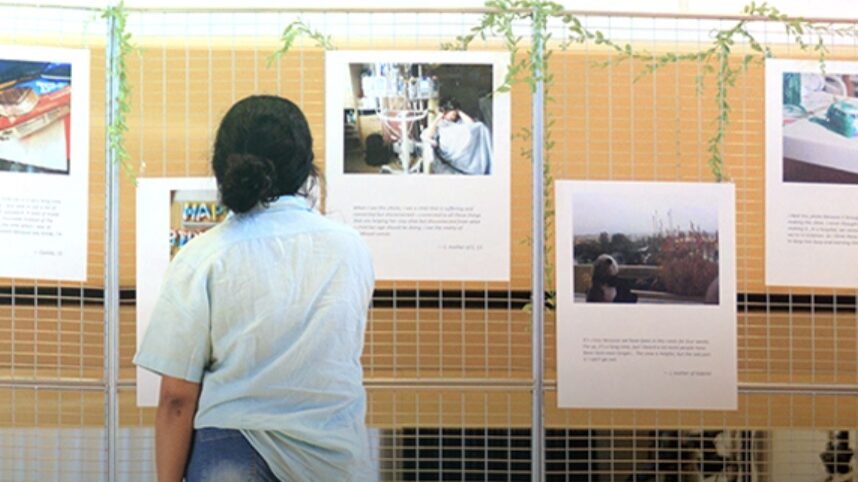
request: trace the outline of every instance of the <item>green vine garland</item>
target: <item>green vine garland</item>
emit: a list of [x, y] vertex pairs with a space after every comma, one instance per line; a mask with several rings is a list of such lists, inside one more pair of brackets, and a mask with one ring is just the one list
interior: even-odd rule
[[[816, 24], [801, 18], [790, 17], [766, 3], [752, 2], [743, 8], [743, 14], [752, 18], [739, 20], [731, 28], [712, 31], [712, 46], [693, 52], [677, 54], [672, 52], [657, 55], [644, 51], [637, 51], [629, 44], [620, 45], [596, 32], [585, 29], [575, 17], [565, 16], [563, 20], [569, 27], [572, 42], [582, 43], [589, 41], [612, 48], [619, 57], [604, 64], [612, 64], [632, 59], [644, 62], [644, 68], [636, 75], [636, 80], [656, 72], [663, 67], [682, 62], [703, 63], [703, 74], [697, 76], [697, 90], [700, 95], [705, 77], [715, 75], [715, 102], [718, 109], [714, 131], [707, 141], [707, 150], [710, 156], [708, 162], [715, 180], [719, 182], [725, 179], [724, 168], [723, 145], [730, 119], [731, 107], [728, 101], [730, 88], [735, 87], [737, 79], [747, 70], [750, 64], [761, 64], [773, 55], [769, 46], [758, 40], [748, 28], [749, 22], [758, 20], [781, 23], [787, 35], [801, 51], [816, 54], [819, 60], [821, 70], [825, 71], [825, 59], [829, 51], [823, 36], [856, 37], [856, 27], [837, 28], [830, 24]], [[730, 58], [739, 41], [745, 41], [752, 52], [743, 56], [738, 66], [731, 65]], [[712, 65], [713, 59], [717, 67]]]
[[[819, 24], [785, 14], [766, 3], [752, 2], [743, 8], [743, 14], [749, 18], [739, 20], [730, 28], [711, 31], [712, 45], [694, 52], [654, 54], [644, 50], [637, 50], [629, 43], [621, 44], [612, 40], [601, 31], [588, 29], [575, 15], [564, 14], [562, 5], [547, 0], [489, 0], [484, 3], [487, 11], [477, 24], [451, 42], [442, 43], [441, 48], [447, 50], [467, 50], [476, 39], [486, 40], [491, 37], [501, 39], [510, 56], [510, 62], [503, 84], [496, 90], [507, 93], [515, 83], [526, 83], [534, 92], [539, 81], [544, 82], [545, 103], [556, 101], [549, 93], [553, 78], [549, 68], [549, 61], [553, 52], [548, 24], [552, 18], [561, 21], [568, 36], [567, 40], [558, 44], [562, 51], [574, 44], [590, 43], [614, 50], [615, 58], [594, 65], [605, 67], [629, 60], [641, 61], [645, 65], [635, 77], [636, 81], [666, 66], [683, 62], [702, 63], [702, 73], [696, 79], [698, 95], [702, 94], [705, 78], [714, 76], [717, 115], [714, 121], [715, 128], [707, 140], [708, 163], [715, 181], [720, 182], [729, 178], [725, 175], [723, 146], [730, 120], [729, 91], [752, 63], [760, 64], [773, 55], [770, 47], [756, 38], [747, 26], [754, 21], [776, 22], [783, 25], [785, 33], [801, 51], [818, 55], [821, 71], [825, 70], [825, 59], [829, 50], [824, 40], [825, 36], [858, 38], [856, 26], [836, 27], [831, 24]], [[554, 209], [551, 199], [553, 177], [550, 168], [550, 155], [554, 146], [552, 131], [555, 121], [546, 109], [543, 151], [544, 165], [545, 233], [548, 238], [553, 225]], [[327, 50], [334, 48], [330, 37], [297, 20], [288, 25], [281, 36], [282, 47], [272, 55], [271, 62], [288, 52], [298, 37], [306, 36], [314, 40], [317, 45]], [[738, 66], [731, 64], [730, 59], [737, 45], [742, 42], [748, 45], [752, 52], [743, 56]], [[545, 275], [548, 280], [553, 279], [553, 265], [550, 261], [552, 244], [547, 242]], [[529, 42], [517, 33], [515, 25], [527, 22], [532, 28]], [[532, 132], [525, 126], [513, 137], [530, 141]], [[529, 145], [520, 152], [526, 158], [532, 158], [532, 149]], [[550, 309], [554, 306], [553, 293], [549, 292], [545, 303]], [[543, 47], [542, 55], [534, 48], [538, 44]]]
[[[638, 51], [629, 43], [621, 44], [612, 40], [601, 31], [586, 28], [578, 17], [563, 13], [563, 7], [555, 2], [540, 0], [489, 0], [484, 5], [492, 11], [483, 15], [480, 23], [471, 28], [468, 34], [457, 37], [456, 42], [442, 44], [442, 48], [464, 50], [477, 38], [485, 39], [490, 36], [502, 38], [512, 57], [510, 69], [501, 90], [508, 90], [513, 83], [526, 82], [533, 88], [539, 79], [550, 85], [552, 78], [547, 65], [552, 52], [549, 42], [551, 34], [547, 32], [548, 19], [555, 18], [561, 20], [568, 34], [568, 40], [559, 44], [563, 51], [573, 44], [593, 43], [615, 50], [616, 58], [596, 65], [606, 66], [629, 60], [643, 61], [644, 65], [636, 80], [653, 73], [666, 66], [682, 62], [703, 62], [703, 73], [697, 78], [698, 92], [702, 91], [704, 77], [714, 76], [716, 91], [714, 99], [718, 109], [714, 131], [707, 141], [708, 163], [716, 181], [725, 181], [723, 145], [730, 119], [729, 91], [751, 63], [760, 63], [773, 55], [769, 46], [758, 40], [748, 28], [749, 22], [758, 20], [781, 23], [787, 35], [802, 51], [817, 54], [823, 71], [825, 58], [829, 51], [824, 40], [825, 36], [858, 37], [855, 26], [837, 28], [831, 24], [817, 24], [801, 18], [791, 17], [766, 3], [751, 2], [743, 9], [743, 14], [751, 18], [740, 20], [730, 28], [712, 31], [712, 45], [697, 52], [653, 54], [643, 50]], [[515, 56], [523, 50], [521, 37], [516, 35], [513, 29], [514, 22], [530, 20], [534, 26], [529, 49], [521, 60], [516, 61]], [[738, 66], [730, 64], [730, 58], [737, 44], [742, 41], [746, 42], [752, 53], [746, 54]], [[544, 56], [539, 58], [531, 47], [541, 42], [544, 46]]]
[[[115, 30], [114, 34], [118, 40], [118, 51], [116, 55], [115, 72], [118, 81], [117, 92], [112, 102], [116, 107], [116, 111], [108, 128], [107, 132], [109, 149], [114, 152], [114, 161], [120, 165], [122, 169], [131, 181], [136, 184], [136, 173], [130, 161], [130, 156], [125, 147], [125, 140], [128, 130], [127, 117], [131, 110], [130, 101], [130, 87], [128, 82], [126, 58], [137, 49], [131, 44], [131, 34], [126, 30], [127, 22], [127, 12], [124, 4], [124, 0], [120, 0], [116, 5], [107, 7], [100, 16], [107, 21], [113, 20]], [[141, 171], [146, 165], [141, 164]]]
[[[563, 51], [573, 44], [593, 43], [614, 49], [617, 58], [595, 65], [606, 66], [632, 59], [644, 62], [644, 67], [635, 80], [654, 73], [663, 67], [681, 62], [703, 62], [703, 74], [697, 78], [697, 94], [702, 94], [704, 78], [711, 75], [715, 77], [717, 114], [714, 131], [707, 141], [708, 163], [714, 178], [717, 182], [725, 181], [723, 146], [730, 120], [729, 91], [751, 63], [762, 63], [772, 55], [771, 49], [756, 38], [748, 28], [748, 23], [755, 18], [740, 20], [730, 28], [712, 31], [713, 45], [695, 52], [654, 54], [636, 50], [630, 43], [620, 44], [612, 40], [601, 31], [588, 29], [576, 16], [562, 13], [563, 7], [555, 2], [540, 0], [489, 0], [484, 5], [492, 11], [483, 15], [481, 21], [466, 34], [456, 38], [456, 42], [443, 44], [441, 48], [464, 50], [478, 37], [484, 40], [491, 36], [502, 38], [511, 55], [510, 68], [501, 91], [508, 90], [513, 83], [526, 82], [533, 90], [539, 80], [545, 81], [545, 104], [555, 101], [549, 93], [553, 77], [549, 69], [549, 62], [552, 52], [549, 42], [551, 35], [547, 30], [549, 18], [561, 19], [569, 38], [558, 45]], [[837, 28], [830, 24], [816, 24], [803, 19], [788, 16], [766, 3], [751, 2], [743, 10], [744, 15], [783, 24], [785, 32], [802, 51], [815, 53], [819, 57], [820, 67], [824, 72], [826, 55], [829, 51], [824, 41], [824, 36], [858, 37], [855, 27]], [[544, 206], [546, 239], [550, 236], [553, 225], [554, 209], [551, 198], [553, 179], [550, 169], [550, 153], [554, 146], [552, 135], [553, 119], [547, 109], [545, 115], [544, 158]], [[529, 47], [520, 61], [515, 59], [522, 48], [522, 38], [514, 34], [513, 27], [515, 21], [531, 20], [533, 30]], [[731, 65], [730, 56], [739, 41], [746, 41], [753, 53], [746, 54], [738, 66]], [[547, 241], [544, 272], [547, 280], [553, 279], [552, 244]], [[555, 303], [553, 291], [546, 293], [546, 307], [552, 309]], [[544, 55], [540, 57], [533, 47], [542, 44]], [[520, 135], [530, 138], [530, 129], [523, 129]], [[532, 149], [524, 149], [522, 155], [532, 157]], [[714, 59], [718, 68], [711, 64]]]
[[[473, 41], [479, 38], [484, 41], [490, 37], [501, 37], [510, 55], [509, 65], [503, 84], [498, 88], [497, 92], [509, 92], [513, 84], [526, 83], [532, 92], [536, 91], [539, 81], [543, 82], [543, 96], [546, 104], [556, 102], [551, 93], [551, 86], [554, 78], [549, 69], [551, 35], [547, 28], [550, 18], [560, 16], [563, 7], [557, 3], [531, 0], [489, 0], [484, 5], [490, 11], [485, 14], [479, 24], [471, 28], [467, 34], [456, 37], [455, 42], [442, 43], [441, 48], [447, 50], [467, 50]], [[544, 111], [543, 149], [543, 210], [546, 241], [544, 245], [544, 272], [546, 281], [554, 278], [553, 244], [548, 241], [553, 228], [554, 206], [551, 196], [553, 191], [554, 177], [551, 171], [551, 154], [554, 148], [553, 129], [556, 121], [548, 110]], [[532, 135], [530, 127], [522, 127], [513, 137], [526, 143], [519, 153], [524, 159], [533, 158]], [[517, 59], [522, 49], [523, 38], [513, 33], [514, 24], [527, 21], [532, 27], [529, 50], [525, 50], [521, 59]], [[546, 307], [552, 310], [555, 306], [554, 292], [548, 289], [545, 298]], [[527, 245], [532, 245], [533, 239], [528, 235], [522, 242]], [[532, 47], [542, 45], [542, 54]], [[527, 303], [524, 310], [530, 312], [532, 305]]]
[[330, 35], [326, 35], [310, 26], [301, 19], [297, 19], [289, 24], [283, 31], [280, 38], [281, 47], [272, 54], [268, 60], [268, 67], [279, 61], [292, 47], [297, 40], [301, 37], [307, 37], [315, 41], [316, 45], [326, 50], [336, 50]]
[[[445, 50], [467, 50], [473, 41], [477, 39], [486, 40], [490, 37], [500, 37], [510, 54], [510, 61], [504, 82], [497, 90], [501, 92], [509, 91], [512, 85], [521, 82], [528, 84], [533, 92], [536, 88], [537, 82], [542, 81], [549, 85], [552, 79], [548, 69], [548, 62], [551, 52], [549, 43], [551, 36], [547, 29], [549, 19], [560, 15], [563, 7], [556, 3], [537, 0], [487, 0], [485, 6], [489, 11], [484, 14], [479, 24], [471, 28], [467, 34], [457, 36], [454, 42], [441, 43], [441, 48]], [[529, 50], [524, 50], [525, 56], [517, 60], [518, 55], [523, 49], [523, 37], [515, 33], [514, 26], [519, 22], [527, 22], [532, 26]], [[543, 55], [531, 48], [536, 45], [543, 45]]]

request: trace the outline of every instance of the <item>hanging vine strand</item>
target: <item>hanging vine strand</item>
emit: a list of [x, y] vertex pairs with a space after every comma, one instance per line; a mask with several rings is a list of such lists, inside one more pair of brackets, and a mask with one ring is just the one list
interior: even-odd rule
[[[441, 48], [445, 50], [467, 50], [476, 39], [486, 40], [491, 37], [500, 37], [511, 57], [504, 81], [498, 88], [499, 92], [508, 92], [514, 83], [525, 82], [534, 92], [538, 81], [550, 82], [548, 71], [548, 60], [551, 53], [548, 47], [551, 36], [547, 29], [549, 19], [558, 16], [562, 11], [561, 5], [551, 2], [528, 0], [490, 0], [485, 3], [488, 12], [484, 14], [479, 24], [471, 28], [467, 34], [457, 36], [454, 42], [441, 43]], [[518, 24], [527, 24], [531, 29], [531, 39], [524, 48], [524, 37], [515, 31]], [[545, 48], [543, 56], [530, 47], [542, 44]]]
[[[113, 21], [115, 30], [114, 34], [118, 40], [115, 67], [115, 74], [118, 85], [115, 96], [111, 100], [116, 107], [116, 111], [111, 120], [107, 133], [109, 149], [113, 151], [114, 157], [114, 162], [118, 163], [131, 181], [136, 184], [137, 173], [131, 164], [129, 155], [125, 146], [125, 141], [128, 130], [127, 117], [131, 113], [130, 98], [131, 89], [128, 82], [127, 69], [127, 57], [136, 50], [131, 41], [131, 34], [126, 30], [127, 24], [127, 13], [123, 0], [117, 4], [106, 8], [102, 14], [102, 18]], [[141, 171], [146, 166], [141, 164]]]
[[[702, 63], [702, 72], [696, 79], [698, 95], [702, 92], [705, 78], [714, 75], [715, 91], [714, 101], [717, 109], [713, 132], [707, 140], [708, 164], [716, 181], [725, 180], [723, 148], [732, 109], [728, 99], [730, 90], [751, 64], [761, 64], [773, 55], [771, 47], [758, 39], [749, 28], [750, 23], [756, 21], [776, 22], [782, 24], [786, 34], [800, 50], [817, 56], [821, 71], [825, 71], [825, 59], [829, 51], [824, 37], [858, 37], [855, 26], [837, 27], [832, 24], [817, 24], [801, 18], [790, 17], [767, 3], [753, 2], [744, 7], [743, 13], [750, 18], [739, 20], [729, 28], [711, 31], [712, 44], [708, 47], [697, 51], [681, 53], [670, 52], [659, 54], [654, 54], [644, 50], [638, 51], [629, 43], [623, 44], [616, 43], [599, 32], [594, 32], [585, 28], [577, 18], [567, 15], [562, 19], [570, 31], [570, 39], [566, 45], [588, 41], [611, 48], [617, 56], [601, 65], [611, 65], [628, 60], [636, 60], [643, 63], [643, 67], [636, 76], [636, 80], [655, 73], [663, 67], [684, 62]], [[745, 42], [752, 52], [743, 55], [737, 66], [729, 62], [739, 42]]]
[[268, 58], [268, 68], [278, 61], [286, 54], [287, 54], [297, 40], [302, 37], [306, 37], [314, 40], [317, 46], [327, 50], [336, 50], [330, 35], [326, 35], [303, 21], [301, 18], [289, 23], [280, 36], [281, 47]]

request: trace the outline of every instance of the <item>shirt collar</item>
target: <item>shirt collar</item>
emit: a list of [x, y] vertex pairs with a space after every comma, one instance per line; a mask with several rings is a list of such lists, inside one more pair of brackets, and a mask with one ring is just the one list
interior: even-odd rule
[[306, 198], [302, 196], [292, 195], [284, 195], [286, 196], [281, 196], [275, 201], [268, 204], [267, 211], [301, 210], [310, 211]]
[[[260, 203], [244, 214], [254, 214], [266, 212], [282, 212], [296, 210], [311, 211], [307, 201], [303, 196], [293, 195], [283, 195], [276, 200], [269, 203], [267, 207], [265, 207]], [[230, 215], [231, 216], [236, 214], [231, 212]]]

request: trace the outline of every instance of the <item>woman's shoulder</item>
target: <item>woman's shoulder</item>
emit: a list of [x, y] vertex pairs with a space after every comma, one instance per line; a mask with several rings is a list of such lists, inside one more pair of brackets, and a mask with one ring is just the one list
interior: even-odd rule
[[360, 238], [359, 232], [352, 226], [346, 222], [341, 213], [332, 213], [324, 214], [318, 211], [314, 210], [306, 213], [312, 220], [312, 225], [310, 229], [314, 231], [329, 232], [347, 239], [356, 237]]
[[336, 249], [348, 256], [357, 256], [369, 258], [370, 251], [365, 239], [354, 227], [338, 219], [319, 214], [320, 220], [320, 233], [327, 237]]
[[173, 263], [179, 265], [186, 265], [196, 269], [202, 268], [211, 260], [217, 258], [217, 253], [223, 249], [225, 244], [225, 230], [227, 232], [231, 223], [231, 218], [227, 218], [226, 220], [214, 226], [210, 229], [194, 238], [190, 241], [178, 251], [173, 259]]
[[350, 246], [354, 248], [369, 251], [364, 239], [358, 231], [353, 227], [341, 221], [320, 215], [322, 223], [325, 227], [324, 231], [328, 231], [332, 237], [345, 246]]

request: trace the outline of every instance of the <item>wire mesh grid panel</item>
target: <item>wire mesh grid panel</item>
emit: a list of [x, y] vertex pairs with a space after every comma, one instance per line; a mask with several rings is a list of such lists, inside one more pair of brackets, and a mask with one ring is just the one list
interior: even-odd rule
[[[858, 357], [854, 290], [768, 288], [763, 282], [763, 68], [752, 65], [731, 91], [732, 122], [724, 143], [727, 175], [737, 188], [740, 406], [737, 412], [558, 410], [552, 390], [546, 393], [546, 465], [548, 480], [850, 480], [854, 467]], [[512, 279], [508, 282], [378, 282], [371, 311], [363, 358], [375, 465], [384, 480], [530, 480], [531, 401], [530, 292], [530, 170], [527, 138], [515, 136], [511, 144]], [[324, 50], [302, 39], [280, 61], [268, 66], [284, 26], [299, 18], [325, 34], [340, 49], [435, 50], [479, 21], [476, 15], [455, 13], [325, 12], [270, 11], [193, 13], [140, 11], [130, 13], [129, 28], [140, 50], [129, 58], [132, 110], [127, 147], [142, 177], [208, 176], [213, 133], [228, 106], [251, 93], [275, 93], [293, 99], [306, 113], [316, 140], [316, 158], [324, 165]], [[82, 47], [92, 51], [91, 151], [88, 281], [81, 284], [3, 279], [0, 297], [0, 368], [4, 375], [0, 477], [6, 481], [63, 476], [63, 480], [105, 479], [103, 344], [103, 235], [104, 23], [90, 10], [0, 6], [10, 25], [0, 43]], [[552, 55], [547, 117], [551, 146], [546, 153], [552, 175], [558, 179], [711, 180], [705, 147], [716, 112], [709, 83], [697, 92], [702, 64], [676, 64], [639, 79], [640, 62], [604, 64], [611, 52], [596, 46], [578, 45]], [[135, 348], [135, 207], [133, 182], [121, 178], [120, 277], [123, 304], [120, 311], [120, 429], [117, 447], [121, 481], [153, 479], [152, 410], [136, 408], [132, 359]], [[730, 25], [732, 20], [582, 16], [588, 26], [652, 51], [692, 51], [708, 44], [711, 29]], [[512, 95], [512, 133], [531, 125], [528, 87], [515, 86]], [[553, 312], [546, 323], [546, 383], [555, 383], [555, 349]], [[754, 31], [776, 45], [778, 54], [795, 55], [772, 24], [759, 24]], [[839, 45], [832, 53], [839, 58], [855, 57], [854, 46]], [[501, 46], [491, 39], [472, 48], [497, 51]], [[748, 50], [739, 44], [735, 61]], [[526, 36], [529, 24], [516, 26]]]
[[697, 480], [786, 481], [852, 480], [855, 465], [852, 459], [855, 440], [854, 424], [858, 406], [854, 397], [809, 391], [798, 394], [747, 393], [740, 396], [739, 409], [733, 412], [654, 410], [557, 410], [553, 393], [546, 397], [546, 456], [547, 480], [563, 481], [644, 480], [648, 481]]
[[[766, 286], [764, 279], [764, 78], [762, 65], [752, 63], [729, 90], [730, 123], [722, 143], [726, 176], [736, 185], [738, 313], [737, 321], [740, 404], [737, 412], [585, 410], [558, 410], [555, 397], [557, 345], [553, 312], [549, 314], [546, 326], [546, 463], [548, 480], [774, 480], [778, 481], [853, 480], [854, 423], [857, 369], [855, 291], [817, 288], [782, 288]], [[648, 75], [644, 60], [620, 60], [611, 47], [573, 44], [565, 50], [559, 46], [570, 34], [557, 24], [553, 31], [557, 42], [550, 67], [556, 81], [550, 87], [546, 117], [554, 147], [549, 150], [549, 170], [559, 179], [713, 182], [715, 178], [709, 166], [708, 142], [715, 133], [718, 112], [713, 76], [706, 76], [704, 61], [671, 62]], [[740, 19], [706, 19], [580, 15], [583, 25], [637, 51], [684, 54], [704, 50], [712, 44], [712, 31], [730, 28]], [[807, 58], [806, 54], [794, 51], [780, 24], [760, 22], [748, 27], [758, 38], [766, 40], [777, 56]], [[856, 57], [852, 42], [834, 42], [832, 57], [847, 59]], [[734, 46], [730, 62], [737, 66], [752, 49], [741, 41]]]
[[104, 426], [104, 399], [103, 390], [87, 390], [72, 387], [63, 389], [3, 388], [0, 392], [0, 405], [2, 412], [0, 435], [0, 474], [3, 480], [16, 481], [49, 480], [88, 481], [106, 480], [105, 466], [107, 450]]
[[104, 182], [103, 172], [104, 118], [104, 28], [99, 23], [95, 12], [86, 11], [16, 7], [0, 7], [4, 18], [10, 23], [0, 39], [3, 45], [74, 48], [90, 50], [91, 58], [89, 115], [91, 128], [88, 138], [90, 153], [89, 207], [87, 281], [79, 283], [8, 279], [0, 280], [0, 317], [3, 333], [1, 354], [3, 378], [13, 380], [102, 379], [102, 328], [102, 294], [100, 287], [103, 274], [103, 235], [102, 222]]
[[425, 387], [412, 387], [408, 390], [372, 389], [368, 392], [370, 402], [367, 419], [370, 426], [375, 427], [375, 450], [381, 480], [531, 480], [530, 463], [530, 394], [526, 391], [497, 388], [493, 389], [470, 387], [429, 389]]
[[[523, 440], [528, 448], [530, 438], [515, 435], [529, 427], [530, 315], [523, 309], [529, 297], [529, 249], [524, 242], [530, 225], [528, 164], [521, 152], [527, 140], [517, 138], [512, 144], [512, 280], [508, 282], [377, 282], [365, 338], [363, 361], [366, 385], [370, 390], [368, 422], [373, 434], [375, 465], [386, 480], [424, 480], [432, 472], [424, 462], [413, 464], [408, 460], [427, 456], [425, 441], [435, 437], [448, 443], [456, 432], [463, 441], [487, 432], [486, 419], [499, 439], [517, 439], [508, 449], [491, 452], [491, 468], [481, 471], [450, 452], [443, 456], [447, 474], [490, 473], [493, 480], [528, 479], [529, 457], [519, 450]], [[324, 50], [304, 38], [277, 62], [270, 62], [284, 27], [297, 18], [328, 36], [338, 49], [391, 50], [437, 50], [442, 42], [451, 41], [478, 17], [460, 14], [271, 12], [178, 13], [143, 11], [130, 13], [128, 28], [141, 52], [129, 59], [129, 78], [133, 87], [128, 150], [143, 177], [211, 176], [210, 159], [214, 132], [227, 109], [237, 100], [252, 94], [277, 94], [293, 100], [306, 113], [313, 135], [317, 163], [324, 173], [325, 154], [324, 105]], [[120, 419], [123, 431], [137, 438], [130, 445], [144, 447], [152, 435], [153, 410], [136, 408], [134, 393], [135, 312], [132, 303], [135, 278], [135, 216], [134, 193], [132, 182], [122, 180], [121, 281], [129, 303], [121, 309], [120, 369], [123, 388]], [[148, 480], [152, 475], [152, 451], [119, 453], [121, 467], [135, 470], [122, 475], [130, 480]], [[517, 86], [512, 94], [513, 128], [516, 132], [530, 123], [529, 96], [525, 86]], [[460, 385], [470, 391], [464, 396], [446, 391], [442, 398], [432, 388], [413, 398], [402, 393], [404, 386], [439, 388]], [[501, 453], [517, 453], [516, 466], [503, 465]], [[509, 394], [483, 393], [481, 386], [493, 391], [498, 384], [508, 386]], [[490, 50], [498, 47], [488, 42], [476, 47]]]
[[[96, 12], [87, 10], [0, 5], [0, 17], [5, 21], [0, 44], [13, 50], [21, 46], [88, 50], [90, 55], [89, 105], [84, 106], [90, 119], [90, 131], [81, 136], [89, 145], [89, 173], [88, 207], [86, 281], [78, 282], [20, 279], [0, 279], [0, 398], [2, 417], [0, 423], [0, 479], [12, 481], [47, 480], [103, 480], [107, 452], [104, 425], [103, 269], [104, 151], [104, 59], [105, 29]], [[8, 86], [9, 78], [4, 77], [3, 88]]]

